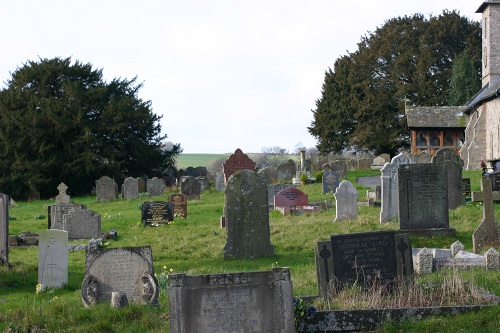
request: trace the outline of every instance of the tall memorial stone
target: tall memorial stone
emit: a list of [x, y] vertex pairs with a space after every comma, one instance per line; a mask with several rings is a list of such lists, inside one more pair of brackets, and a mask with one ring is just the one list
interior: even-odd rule
[[200, 199], [201, 191], [202, 191], [200, 182], [193, 176], [186, 176], [181, 178], [180, 187], [180, 192], [185, 195], [190, 199], [200, 200], [198, 199]]
[[135, 199], [139, 198], [139, 183], [137, 178], [129, 177], [124, 180], [124, 181], [122, 185], [122, 191], [121, 191], [123, 199]]
[[215, 189], [218, 191], [224, 191], [225, 187], [224, 177], [224, 173], [222, 169], [215, 171]]
[[243, 170], [232, 175], [229, 179], [225, 191], [224, 213], [226, 226], [226, 243], [224, 249], [224, 258], [255, 258], [263, 256], [270, 256], [274, 255], [274, 248], [270, 240], [269, 212], [267, 194], [268, 196], [268, 185], [266, 176], [250, 170]]
[[56, 200], [56, 204], [65, 204], [70, 203], [70, 197], [66, 192], [68, 188], [62, 181], [58, 186], [57, 188], [59, 192], [59, 193], [55, 198]]
[[270, 332], [291, 333], [295, 332], [292, 283], [289, 268], [275, 268], [271, 271], [234, 273], [202, 275], [195, 275], [177, 274], [169, 275], [169, 285], [168, 289], [170, 328], [170, 333], [233, 332]]
[[238, 171], [243, 170], [255, 170], [256, 163], [252, 160], [238, 148], [223, 164], [223, 168], [225, 184], [227, 184], [229, 177]]
[[9, 220], [9, 215], [8, 211], [9, 205], [9, 196], [0, 192], [0, 264], [9, 265], [8, 256], [8, 244], [9, 230], [8, 226]]
[[165, 181], [156, 177], [147, 180], [147, 190], [148, 196], [154, 196], [163, 195], [166, 187], [165, 185]]
[[462, 176], [463, 162], [460, 157], [456, 152], [456, 151], [450, 148], [440, 148], [435, 154], [432, 158], [432, 163], [442, 163], [446, 165], [447, 171], [448, 200], [448, 209], [454, 209], [466, 203], [463, 195], [462, 182]]
[[277, 181], [291, 181], [293, 177], [295, 177], [297, 167], [296, 166], [295, 162], [291, 159], [281, 163], [277, 166]]
[[96, 195], [98, 201], [110, 201], [114, 200], [118, 198], [118, 186], [115, 180], [107, 176], [103, 176], [96, 181]]
[[386, 163], [381, 170], [381, 202], [380, 223], [384, 223], [398, 216], [398, 166], [404, 164], [411, 164], [412, 162], [410, 157], [404, 153], [400, 153], [399, 155], [393, 157], [390, 163]]
[[338, 174], [336, 172], [332, 171], [325, 171], [327, 172], [323, 172], [322, 179], [323, 188], [323, 192], [324, 194], [329, 193], [335, 193], [336, 188], [338, 187], [340, 183], [340, 179]]
[[475, 253], [477, 253], [483, 248], [487, 246], [500, 246], [500, 224], [495, 219], [493, 201], [500, 201], [500, 191], [492, 191], [491, 179], [487, 178], [483, 178], [481, 184], [482, 192], [472, 192], [472, 201], [477, 202], [483, 202], [483, 220], [473, 234], [473, 248]]
[[151, 246], [144, 246], [142, 247], [103, 248], [90, 249], [86, 251], [86, 263], [85, 277], [82, 283], [81, 289], [81, 293], [83, 304], [87, 307], [100, 302], [110, 303], [113, 292], [125, 292], [129, 303], [133, 303], [157, 305], [159, 293], [158, 283], [154, 273], [152, 254]]
[[347, 180], [343, 180], [339, 186], [336, 190], [334, 195], [336, 200], [336, 218], [334, 222], [337, 222], [347, 220], [356, 220], [358, 216], [357, 210], [357, 206], [358, 194], [355, 188], [352, 183]]
[[424, 235], [455, 236], [455, 229], [449, 227], [448, 197], [447, 174], [447, 168], [445, 164], [431, 164], [416, 164], [400, 165], [398, 170], [399, 176], [398, 182], [399, 198], [399, 226], [402, 231], [415, 235]]
[[68, 232], [61, 230], [50, 230], [46, 229], [39, 232], [38, 263], [38, 283], [47, 288], [60, 288], [68, 283]]
[[188, 217], [187, 212], [187, 197], [185, 194], [179, 193], [175, 193], [177, 194], [173, 194], [169, 195], [168, 200], [170, 202], [173, 204], [173, 208], [174, 216], [178, 216], [184, 219]]

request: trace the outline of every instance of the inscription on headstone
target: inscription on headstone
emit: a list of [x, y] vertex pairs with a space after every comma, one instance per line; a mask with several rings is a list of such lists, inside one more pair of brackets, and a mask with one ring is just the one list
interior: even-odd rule
[[174, 220], [174, 207], [173, 203], [169, 202], [155, 201], [150, 201], [148, 202], [144, 202], [142, 206], [142, 224], [145, 226], [158, 226], [162, 224], [166, 224]]
[[187, 196], [184, 194], [179, 193], [175, 194], [171, 194], [168, 198], [168, 201], [172, 203], [174, 206], [174, 216], [178, 216], [182, 218], [187, 218]]
[[322, 177], [323, 189], [323, 193], [334, 193], [337, 187], [339, 186], [340, 182], [338, 174], [335, 172], [324, 172]]
[[68, 232], [61, 230], [50, 230], [46, 229], [39, 232], [38, 262], [38, 283], [47, 288], [58, 288], [62, 287], [68, 283]]
[[308, 195], [302, 191], [293, 187], [289, 187], [284, 189], [277, 193], [274, 197], [274, 204], [275, 208], [278, 207], [307, 206], [308, 206]]
[[282, 190], [288, 188], [295, 188], [295, 185], [289, 184], [277, 184], [273, 185], [269, 185], [268, 188], [268, 197], [269, 205], [274, 207], [274, 199], [275, 195], [279, 193]]
[[123, 199], [137, 199], [139, 196], [139, 188], [138, 179], [130, 177], [129, 177], [124, 180], [124, 182], [122, 186], [122, 195]]

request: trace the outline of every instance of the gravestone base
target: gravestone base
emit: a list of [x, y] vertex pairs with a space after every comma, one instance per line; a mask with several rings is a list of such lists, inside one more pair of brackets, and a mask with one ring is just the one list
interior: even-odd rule
[[426, 237], [438, 236], [439, 237], [455, 237], [456, 232], [455, 228], [424, 228], [412, 229], [408, 229], [404, 228], [406, 229], [400, 229], [402, 232], [410, 234], [411, 236]]

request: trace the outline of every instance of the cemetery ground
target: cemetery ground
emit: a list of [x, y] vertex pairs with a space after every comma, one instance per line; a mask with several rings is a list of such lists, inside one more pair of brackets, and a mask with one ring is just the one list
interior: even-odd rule
[[[219, 218], [223, 214], [224, 194], [211, 189], [202, 192], [200, 200], [188, 200], [188, 219], [175, 218], [173, 224], [156, 227], [144, 227], [141, 223], [141, 204], [145, 201], [166, 200], [168, 195], [177, 192], [172, 190], [161, 196], [125, 200], [121, 199], [109, 202], [98, 202], [94, 196], [71, 198], [73, 202], [81, 203], [101, 215], [103, 232], [113, 229], [118, 230], [117, 240], [104, 240], [107, 248], [151, 245], [155, 271], [160, 286], [159, 307], [133, 304], [123, 308], [113, 309], [107, 304], [99, 304], [86, 309], [82, 304], [80, 288], [85, 272], [85, 254], [82, 250], [69, 253], [68, 285], [63, 288], [36, 293], [38, 266], [38, 250], [37, 246], [23, 247], [11, 247], [9, 251], [10, 270], [0, 265], [0, 331], [12, 332], [169, 332], [168, 302], [166, 288], [168, 273], [205, 274], [230, 272], [270, 270], [274, 267], [290, 267], [294, 296], [317, 295], [317, 286], [314, 247], [319, 240], [328, 240], [330, 235], [369, 231], [398, 229], [397, 220], [381, 225], [379, 221], [380, 207], [360, 206], [357, 221], [334, 222], [335, 208], [323, 210], [318, 214], [290, 215], [284, 216], [276, 210], [270, 213], [271, 240], [275, 250], [275, 256], [251, 260], [223, 260], [223, 250], [226, 239], [225, 230], [220, 227]], [[379, 332], [497, 332], [500, 326], [500, 306], [496, 305], [480, 311], [454, 316], [435, 317], [416, 322], [388, 323], [381, 328]], [[482, 208], [479, 203], [470, 203], [450, 211], [450, 226], [456, 229], [456, 237], [412, 237], [412, 247], [446, 248], [457, 240], [465, 245], [465, 250], [472, 252], [472, 234], [482, 220]], [[36, 233], [47, 228], [47, 206], [54, 204], [54, 200], [28, 202], [17, 202], [17, 207], [9, 207], [9, 235], [18, 235], [25, 231]], [[460, 279], [471, 282], [495, 295], [500, 295], [500, 271], [470, 270], [457, 273]], [[320, 182], [299, 187], [309, 195], [309, 202], [329, 200], [335, 202], [332, 194], [323, 195]], [[441, 272], [416, 277], [418, 283], [434, 284], [448, 274]], [[357, 176], [380, 175], [380, 170], [348, 171], [348, 180], [355, 184]], [[472, 191], [480, 191], [480, 172], [464, 171], [463, 177], [471, 178]], [[364, 200], [365, 187], [356, 185], [360, 201]], [[495, 218], [500, 221], [500, 206], [496, 204]], [[344, 305], [332, 304], [337, 309], [342, 309]], [[69, 244], [87, 243], [73, 240]]]

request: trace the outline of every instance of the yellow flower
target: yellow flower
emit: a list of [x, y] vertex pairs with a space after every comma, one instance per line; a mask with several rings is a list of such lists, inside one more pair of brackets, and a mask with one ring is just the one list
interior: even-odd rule
[[167, 268], [167, 266], [164, 265], [163, 268], [165, 271]]
[[174, 271], [171, 267], [170, 272], [172, 273]]
[[43, 284], [37, 284], [36, 287], [36, 293], [38, 294], [43, 292], [45, 288], [44, 288]]

